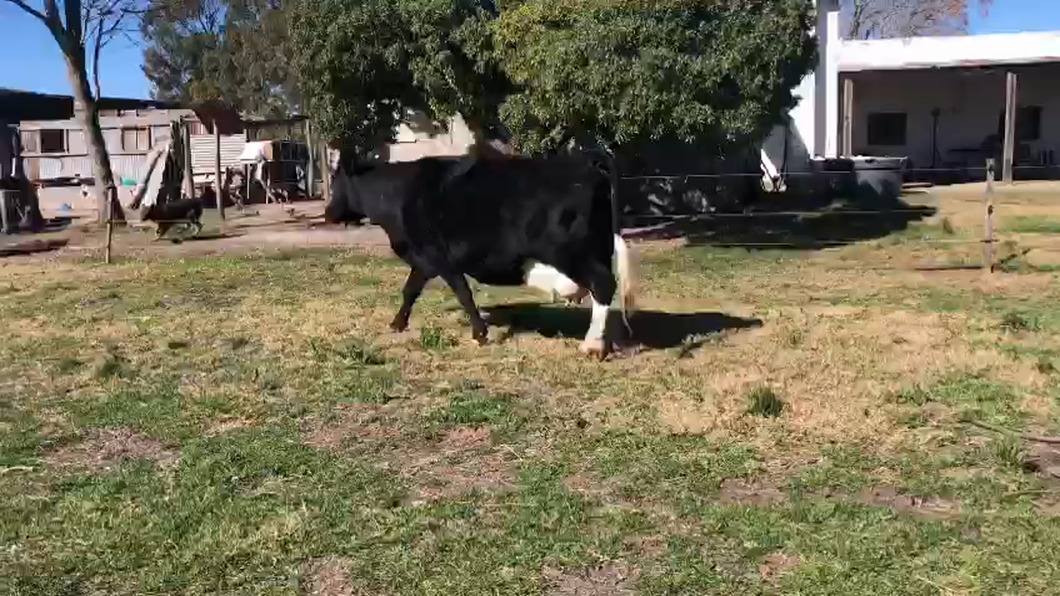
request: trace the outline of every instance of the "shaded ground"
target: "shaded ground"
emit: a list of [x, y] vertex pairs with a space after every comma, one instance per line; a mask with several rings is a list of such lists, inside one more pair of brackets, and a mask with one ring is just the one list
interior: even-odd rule
[[912, 190], [906, 199], [884, 204], [867, 202], [858, 203], [823, 201], [812, 198], [792, 198], [781, 196], [764, 199], [740, 213], [723, 213], [671, 218], [642, 218], [630, 237], [642, 240], [682, 239], [691, 245], [706, 245], [722, 247], [741, 246], [758, 249], [815, 249], [841, 246], [867, 240], [875, 240], [905, 230], [914, 222], [919, 222], [937, 213], [933, 206], [916, 203], [928, 195]]
[[[397, 260], [349, 248], [265, 251], [251, 245], [206, 256], [175, 251], [226, 240], [160, 244], [106, 266], [73, 250], [0, 262], [0, 594], [437, 594], [741, 594], [1052, 594], [1060, 576], [1060, 457], [1055, 449], [1015, 434], [1060, 435], [1060, 287], [1051, 266], [1019, 256], [991, 277], [972, 270], [916, 271], [910, 264], [974, 264], [981, 255], [981, 210], [972, 197], [939, 196], [936, 215], [884, 238], [818, 251], [726, 249], [667, 240], [637, 243], [643, 273], [633, 338], [649, 348], [601, 363], [578, 355], [587, 315], [527, 290], [475, 287], [476, 300], [495, 317], [491, 344], [477, 348], [450, 291], [431, 283], [414, 312], [410, 332], [388, 332], [406, 270]], [[1060, 216], [1051, 202], [999, 200], [998, 225], [1002, 241], [1048, 253]]]

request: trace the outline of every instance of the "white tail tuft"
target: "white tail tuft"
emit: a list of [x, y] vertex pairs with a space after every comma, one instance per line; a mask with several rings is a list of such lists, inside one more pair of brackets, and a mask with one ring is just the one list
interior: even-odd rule
[[633, 332], [629, 322], [630, 313], [635, 309], [636, 269], [635, 259], [629, 246], [619, 234], [614, 234], [614, 247], [617, 264], [617, 272], [621, 311], [624, 323], [631, 336]]

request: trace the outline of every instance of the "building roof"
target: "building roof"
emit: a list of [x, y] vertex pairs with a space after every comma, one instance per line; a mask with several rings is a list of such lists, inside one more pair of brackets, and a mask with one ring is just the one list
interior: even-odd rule
[[1006, 66], [1060, 62], [1060, 31], [1047, 32], [907, 38], [859, 41], [843, 40], [838, 49], [838, 69], [842, 72], [968, 67]]
[[[15, 122], [30, 120], [61, 120], [74, 118], [74, 100], [71, 96], [48, 94], [3, 88], [0, 88], [0, 121]], [[182, 107], [177, 103], [142, 99], [102, 97], [97, 102], [99, 109], [106, 110], [120, 109], [175, 108]]]

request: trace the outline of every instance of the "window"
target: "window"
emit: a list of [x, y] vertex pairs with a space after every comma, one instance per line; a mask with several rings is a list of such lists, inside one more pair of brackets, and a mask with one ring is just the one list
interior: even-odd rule
[[[1019, 142], [1030, 142], [1040, 140], [1041, 134], [1042, 106], [1022, 106], [1017, 108], [1016, 119], [1016, 140]], [[1004, 140], [1005, 122], [1005, 114], [1003, 109], [999, 115], [998, 132], [998, 136]]]
[[24, 130], [20, 132], [21, 142], [21, 152], [28, 154], [60, 154], [68, 152], [67, 139], [67, 131], [62, 129], [42, 129], [40, 130]]
[[66, 145], [66, 131], [61, 129], [54, 129], [50, 130], [40, 130], [40, 152], [43, 154], [65, 153], [67, 148]]
[[28, 154], [32, 154], [39, 153], [40, 149], [40, 135], [38, 130], [24, 130], [20, 132], [21, 146], [21, 153]]
[[151, 147], [150, 138], [150, 129], [146, 128], [123, 128], [121, 132], [122, 136], [122, 150], [128, 152], [145, 151], [149, 151]]
[[872, 146], [882, 146], [897, 147], [906, 145], [907, 113], [871, 113], [868, 117], [868, 144]]

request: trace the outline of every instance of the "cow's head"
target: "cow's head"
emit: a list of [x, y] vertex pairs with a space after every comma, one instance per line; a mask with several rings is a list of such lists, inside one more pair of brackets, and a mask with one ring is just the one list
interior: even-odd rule
[[333, 176], [331, 195], [330, 199], [325, 209], [325, 222], [334, 224], [343, 223], [360, 223], [366, 216], [354, 177], [356, 173], [340, 166]]

